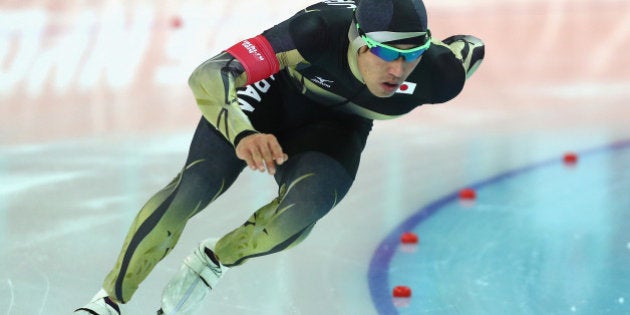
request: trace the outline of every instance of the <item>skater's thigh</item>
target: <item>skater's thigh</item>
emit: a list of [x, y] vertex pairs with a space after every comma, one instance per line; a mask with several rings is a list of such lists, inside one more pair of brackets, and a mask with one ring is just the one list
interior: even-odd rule
[[204, 177], [225, 180], [229, 185], [237, 178], [245, 166], [245, 163], [237, 157], [234, 148], [217, 129], [209, 123], [203, 116], [200, 120], [190, 145], [188, 156], [184, 170], [184, 174], [191, 173]]
[[315, 152], [320, 153], [330, 158], [340, 164], [350, 178], [354, 179], [358, 170], [361, 154], [365, 146], [366, 142], [371, 126], [371, 121], [366, 120], [359, 118], [352, 118], [350, 119], [332, 119], [324, 120], [309, 124], [302, 127], [293, 129], [279, 133], [278, 136], [279, 141], [285, 152], [289, 155], [289, 160], [293, 156], [304, 154], [308, 152]]

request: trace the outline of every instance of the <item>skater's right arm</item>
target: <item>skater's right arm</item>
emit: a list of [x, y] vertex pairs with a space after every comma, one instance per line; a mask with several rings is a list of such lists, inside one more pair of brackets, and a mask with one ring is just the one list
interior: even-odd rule
[[238, 100], [236, 93], [236, 87], [244, 85], [245, 81], [243, 74], [244, 71], [242, 65], [232, 56], [228, 52], [224, 52], [206, 61], [196, 68], [188, 80], [189, 85], [195, 97], [197, 104], [206, 120], [219, 130], [230, 143], [235, 144], [236, 137], [243, 132], [255, 133], [256, 131], [247, 117], [239, 107]]
[[[255, 38], [243, 41], [200, 65], [191, 75], [189, 79], [189, 84], [195, 96], [197, 104], [205, 117], [235, 148], [237, 156], [246, 162], [251, 169], [263, 171], [267, 170], [268, 174], [275, 174], [276, 164], [280, 166], [287, 158], [274, 135], [258, 133], [239, 106], [236, 89], [271, 76], [284, 67], [291, 66], [303, 61], [297, 50], [276, 53], [261, 35]], [[255, 46], [250, 45], [257, 38]]]
[[269, 77], [285, 67], [292, 66], [304, 61], [297, 50], [293, 49], [288, 51], [276, 51], [262, 34], [258, 36], [242, 41], [200, 65], [191, 75], [188, 82], [196, 99], [197, 104], [206, 119], [212, 124], [236, 147], [239, 140], [246, 136], [257, 132], [245, 114], [239, 107], [236, 89]]

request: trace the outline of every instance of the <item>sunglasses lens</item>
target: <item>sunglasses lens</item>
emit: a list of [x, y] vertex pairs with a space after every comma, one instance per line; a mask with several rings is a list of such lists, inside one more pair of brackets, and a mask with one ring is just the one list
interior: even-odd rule
[[[384, 44], [375, 41], [371, 39], [365, 35], [361, 35], [363, 39], [367, 44], [369, 48], [372, 53], [385, 61], [390, 62], [396, 60], [402, 56], [406, 62], [410, 62], [415, 60], [419, 58], [426, 50], [428, 50], [431, 44], [430, 39], [430, 32], [427, 41], [424, 45], [411, 49], [403, 50], [388, 46]], [[357, 24], [357, 28], [359, 29]]]
[[402, 54], [406, 61], [411, 61], [415, 60], [421, 56], [426, 50], [422, 50], [418, 51], [405, 53]]
[[415, 60], [419, 58], [427, 49], [422, 49], [417, 51], [409, 52], [399, 52], [383, 46], [375, 46], [370, 48], [370, 51], [377, 56], [385, 61], [390, 62], [395, 60], [402, 56], [406, 62], [410, 62]]
[[376, 46], [371, 48], [370, 47], [370, 51], [377, 56], [382, 59], [388, 62], [393, 61], [399, 58], [401, 54], [399, 52], [391, 50], [386, 47], [380, 46]]

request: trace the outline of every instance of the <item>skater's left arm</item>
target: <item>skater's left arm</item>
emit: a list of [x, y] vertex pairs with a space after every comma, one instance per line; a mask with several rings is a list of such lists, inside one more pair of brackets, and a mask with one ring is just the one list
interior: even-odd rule
[[482, 40], [472, 35], [453, 35], [441, 41], [433, 39], [433, 45], [441, 45], [447, 47], [461, 63], [464, 68], [466, 74], [466, 78], [469, 78], [477, 69], [483, 60], [485, 52], [485, 46]]

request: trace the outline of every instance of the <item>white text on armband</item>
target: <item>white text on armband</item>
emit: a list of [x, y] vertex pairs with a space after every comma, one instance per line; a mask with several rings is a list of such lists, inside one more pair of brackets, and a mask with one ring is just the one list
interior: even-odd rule
[[251, 84], [267, 77], [279, 71], [280, 67], [279, 61], [275, 57], [275, 53], [273, 48], [267, 39], [262, 34], [242, 41], [225, 50], [237, 59], [243, 66], [247, 74], [247, 80], [246, 84]]
[[261, 61], [264, 61], [265, 59], [263, 55], [259, 52], [256, 46], [249, 41], [248, 40], [244, 40], [242, 43], [242, 46], [247, 50], [249, 54], [253, 56], [257, 59]]

